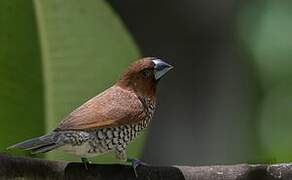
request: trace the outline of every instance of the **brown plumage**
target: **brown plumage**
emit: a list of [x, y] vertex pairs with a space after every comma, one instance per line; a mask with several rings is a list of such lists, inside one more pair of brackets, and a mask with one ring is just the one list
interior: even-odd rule
[[22, 142], [10, 147], [11, 148], [17, 148], [29, 150], [33, 153], [40, 153], [50, 151], [54, 149], [61, 149], [70, 153], [83, 157], [89, 157], [101, 154], [114, 150], [118, 159], [125, 161], [127, 159], [126, 152], [126, 147], [130, 141], [139, 135], [141, 131], [147, 127], [153, 115], [155, 107], [155, 102], [156, 86], [158, 81], [173, 67], [159, 59], [152, 57], [148, 57], [134, 62], [124, 73], [114, 85], [100, 94], [94, 97], [76, 109], [63, 119], [57, 128], [50, 133], [46, 135]]
[[153, 74], [145, 78], [143, 70], [149, 70], [154, 69], [154, 63], [152, 63], [151, 58], [146, 58], [132, 64], [116, 84], [97, 96], [91, 99], [71, 113], [62, 121], [57, 129], [58, 131], [67, 130], [76, 130], [93, 129], [107, 127], [113, 127], [121, 125], [139, 122], [146, 117], [145, 108], [142, 103], [140, 99], [146, 98], [150, 98], [152, 104], [155, 104], [155, 100], [156, 82]]

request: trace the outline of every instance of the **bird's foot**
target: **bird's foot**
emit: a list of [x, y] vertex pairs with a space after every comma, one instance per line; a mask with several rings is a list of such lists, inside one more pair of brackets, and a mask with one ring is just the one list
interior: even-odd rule
[[138, 177], [138, 174], [136, 168], [140, 165], [149, 165], [145, 163], [138, 159], [133, 158], [129, 158], [128, 157], [127, 162], [131, 163], [133, 169], [136, 177]]
[[88, 170], [88, 165], [92, 162], [90, 161], [86, 158], [82, 157], [81, 160], [84, 165], [86, 170]]

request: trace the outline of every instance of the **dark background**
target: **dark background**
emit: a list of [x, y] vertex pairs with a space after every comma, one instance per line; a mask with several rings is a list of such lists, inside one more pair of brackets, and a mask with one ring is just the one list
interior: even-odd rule
[[[248, 39], [254, 36], [253, 30], [259, 28], [268, 28], [260, 21], [268, 21], [276, 26], [274, 31], [268, 31], [268, 36], [275, 36], [283, 31], [281, 22], [281, 17], [272, 18], [278, 15], [278, 10], [283, 11], [288, 10], [283, 6], [290, 6], [290, 2], [254, 1], [226, 0], [227, 1], [205, 0], [191, 1], [187, 0], [175, 1], [140, 0], [134, 1], [130, 0], [116, 1], [109, 1], [115, 10], [119, 14], [140, 48], [143, 54], [147, 56], [160, 56], [175, 66], [174, 70], [160, 83], [158, 109], [149, 132], [146, 145], [144, 149], [143, 160], [156, 164], [194, 164], [198, 165], [205, 164], [271, 161], [275, 160], [277, 155], [265, 156], [269, 149], [262, 150], [260, 131], [260, 105], [265, 93], [270, 88], [263, 88], [261, 84], [262, 79], [258, 75], [259, 67], [255, 67], [256, 60], [252, 47], [248, 42], [261, 41], [266, 39]], [[278, 63], [284, 54], [292, 48], [291, 43], [283, 45], [278, 39], [280, 47], [287, 48], [282, 52], [276, 52], [272, 63]], [[292, 60], [290, 56], [284, 65], [290, 64]], [[291, 42], [291, 36], [285, 37]], [[277, 121], [278, 115], [271, 121]], [[284, 15], [292, 15], [291, 11]], [[282, 133], [279, 131], [271, 132], [274, 133]], [[269, 12], [270, 16], [264, 17]], [[289, 24], [291, 33], [291, 21]], [[264, 137], [272, 133], [268, 132]], [[274, 41], [277, 43], [277, 36]]]

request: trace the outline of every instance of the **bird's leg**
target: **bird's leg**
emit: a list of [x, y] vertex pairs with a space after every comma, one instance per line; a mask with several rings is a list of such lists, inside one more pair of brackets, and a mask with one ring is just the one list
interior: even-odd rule
[[91, 162], [87, 159], [88, 158], [82, 157], [81, 160], [82, 161], [84, 165], [86, 170], [88, 170], [88, 166]]
[[116, 154], [116, 158], [121, 161], [131, 163], [131, 165], [134, 171], [136, 177], [138, 177], [138, 175], [137, 170], [136, 170], [139, 165], [148, 165], [140, 160], [132, 158], [127, 158], [126, 149], [116, 149], [115, 154]]
[[124, 149], [120, 149], [115, 151], [116, 157], [119, 160], [125, 162], [130, 162], [132, 166], [136, 177], [138, 177], [138, 175], [136, 169], [139, 164], [139, 160], [133, 159], [131, 159], [127, 158], [126, 150]]
[[133, 169], [136, 177], [138, 177], [138, 174], [136, 168], [140, 165], [147, 165], [147, 164], [138, 159], [132, 158], [127, 158], [127, 162], [131, 163]]

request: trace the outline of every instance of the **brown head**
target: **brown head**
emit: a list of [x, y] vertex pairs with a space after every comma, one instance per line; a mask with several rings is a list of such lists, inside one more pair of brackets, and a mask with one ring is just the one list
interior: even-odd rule
[[146, 57], [132, 63], [124, 73], [117, 83], [117, 85], [123, 88], [124, 88], [135, 91], [135, 93], [139, 96], [154, 97], [155, 95], [156, 90], [156, 86], [159, 81], [169, 70], [173, 68], [174, 67], [170, 65], [160, 59], [153, 57]]

